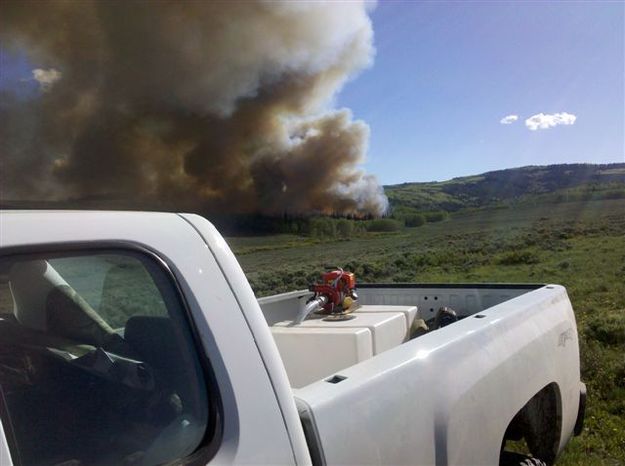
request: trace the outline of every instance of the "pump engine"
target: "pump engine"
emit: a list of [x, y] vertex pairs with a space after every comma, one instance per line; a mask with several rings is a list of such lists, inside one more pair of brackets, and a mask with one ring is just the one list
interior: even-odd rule
[[[340, 268], [322, 273], [320, 282], [311, 285], [308, 289], [316, 294], [309, 301], [317, 300], [324, 313], [329, 314], [342, 314], [347, 313], [349, 309], [358, 298], [355, 288], [356, 282], [354, 273], [350, 272], [346, 272]], [[327, 299], [318, 299], [324, 297]]]

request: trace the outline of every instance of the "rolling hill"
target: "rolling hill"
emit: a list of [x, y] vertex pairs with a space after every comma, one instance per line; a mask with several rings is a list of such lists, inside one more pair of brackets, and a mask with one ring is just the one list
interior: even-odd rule
[[453, 212], [466, 208], [492, 207], [541, 202], [545, 203], [601, 199], [614, 199], [625, 198], [625, 163], [599, 165], [585, 164], [569, 164], [542, 166], [531, 166], [488, 172], [480, 175], [456, 178], [441, 182], [406, 183], [384, 187], [393, 211], [433, 211], [442, 210]]

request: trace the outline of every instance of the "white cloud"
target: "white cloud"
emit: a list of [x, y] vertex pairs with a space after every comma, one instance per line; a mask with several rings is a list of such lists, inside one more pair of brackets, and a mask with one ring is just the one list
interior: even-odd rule
[[32, 70], [33, 78], [35, 80], [39, 83], [40, 90], [44, 91], [48, 91], [62, 76], [61, 72], [53, 68], [51, 68], [46, 70], [42, 69], [36, 69]]
[[506, 116], [500, 120], [500, 123], [504, 125], [508, 125], [513, 123], [519, 119], [518, 115], [511, 114]]
[[564, 112], [560, 113], [550, 114], [539, 113], [532, 116], [525, 120], [525, 124], [528, 129], [532, 131], [535, 131], [539, 129], [547, 129], [559, 125], [573, 125], [577, 119], [576, 115], [571, 114]]

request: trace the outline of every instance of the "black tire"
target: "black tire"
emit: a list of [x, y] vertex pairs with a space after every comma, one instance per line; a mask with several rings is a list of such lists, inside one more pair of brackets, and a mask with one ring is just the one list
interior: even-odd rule
[[503, 451], [500, 457], [500, 466], [548, 466], [546, 462], [537, 458], [533, 457], [523, 454], [513, 452]]

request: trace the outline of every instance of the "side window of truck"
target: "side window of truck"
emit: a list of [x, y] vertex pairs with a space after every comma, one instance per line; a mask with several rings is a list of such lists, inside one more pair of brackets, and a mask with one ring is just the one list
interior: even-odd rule
[[85, 465], [98, 464], [155, 465], [183, 459], [215, 446], [217, 394], [208, 389], [206, 364], [197, 351], [184, 303], [170, 274], [155, 259], [137, 252], [107, 250], [101, 251], [0, 256], [0, 410], [4, 429], [15, 461], [27, 465]]

